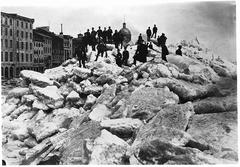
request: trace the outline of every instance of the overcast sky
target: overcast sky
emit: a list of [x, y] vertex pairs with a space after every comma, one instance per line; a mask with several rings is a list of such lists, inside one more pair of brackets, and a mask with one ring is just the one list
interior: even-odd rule
[[145, 33], [147, 27], [156, 24], [160, 33], [164, 32], [168, 38], [167, 43], [176, 43], [184, 39], [190, 40], [197, 36], [200, 42], [202, 42], [211, 49], [218, 55], [224, 57], [229, 60], [234, 61], [236, 57], [236, 6], [234, 2], [205, 2], [185, 2], [178, 3], [174, 2], [168, 3], [158, 3], [154, 0], [151, 4], [135, 1], [129, 4], [130, 0], [122, 2], [114, 3], [110, 1], [94, 1], [95, 3], [82, 4], [80, 3], [74, 4], [69, 0], [68, 3], [63, 6], [56, 5], [36, 5], [31, 4], [30, 6], [23, 5], [19, 6], [2, 6], [1, 10], [5, 12], [14, 13], [35, 19], [34, 27], [41, 26], [50, 26], [50, 30], [55, 32], [57, 35], [60, 31], [60, 24], [63, 23], [63, 33], [76, 37], [79, 32], [83, 33], [88, 28], [95, 27], [95, 30], [99, 25], [102, 27], [112, 26], [113, 30], [122, 28], [124, 16], [128, 27], [134, 33], [134, 41], [139, 32]]

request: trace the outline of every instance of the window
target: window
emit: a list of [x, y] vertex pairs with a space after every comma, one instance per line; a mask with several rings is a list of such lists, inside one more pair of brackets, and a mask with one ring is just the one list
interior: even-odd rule
[[12, 33], [12, 29], [10, 29], [10, 36], [14, 35]]
[[28, 54], [26, 54], [26, 62], [28, 62], [29, 56], [28, 58]]
[[25, 54], [21, 53], [21, 61], [24, 62], [24, 55]]
[[28, 29], [28, 23], [26, 21], [26, 29]]
[[24, 48], [24, 44], [25, 43], [21, 42], [21, 47], [22, 51]]
[[5, 60], [7, 63], [8, 59], [8, 52], [5, 52]]
[[19, 27], [19, 20], [17, 20], [17, 27]]
[[30, 50], [32, 50], [32, 43], [30, 43]]
[[10, 40], [10, 48], [14, 47], [13, 46], [13, 42], [14, 41]]
[[23, 28], [23, 21], [21, 21], [21, 28]]
[[8, 48], [8, 41], [9, 40], [5, 39], [5, 47]]
[[12, 25], [12, 19], [10, 19], [10, 25]]
[[13, 54], [14, 53], [10, 52], [10, 62], [13, 62]]
[[1, 62], [3, 62], [3, 52], [1, 52]]
[[30, 56], [30, 62], [32, 62], [32, 58], [33, 58], [31, 53]]
[[30, 39], [32, 39], [32, 33], [30, 33]]
[[8, 30], [9, 29], [5, 28], [5, 33], [6, 37], [8, 34]]
[[3, 34], [3, 28], [1, 28], [1, 37]]
[[19, 62], [20, 61], [19, 54], [18, 52], [17, 54], [17, 62]]
[[3, 39], [1, 39], [1, 48], [3, 48]]
[[16, 46], [18, 50], [19, 48], [19, 41], [16, 41]]
[[30, 23], [30, 29], [32, 29], [32, 23]]
[[28, 50], [28, 42], [26, 42], [26, 50]]
[[17, 30], [17, 34], [16, 34], [18, 38], [19, 36], [19, 30]]
[[5, 25], [9, 24], [8, 23], [8, 18], [5, 18]]
[[21, 38], [23, 38], [23, 31], [21, 31]]
[[26, 35], [26, 40], [28, 37], [28, 32], [26, 32], [25, 37]]

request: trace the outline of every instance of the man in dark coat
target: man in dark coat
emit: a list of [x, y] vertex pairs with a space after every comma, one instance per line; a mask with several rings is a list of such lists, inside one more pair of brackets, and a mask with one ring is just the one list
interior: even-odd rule
[[125, 48], [124, 46], [123, 57], [122, 61], [123, 65], [127, 66], [128, 65], [129, 53], [126, 46]]
[[140, 33], [138, 37], [137, 44], [139, 44], [143, 42], [143, 39], [141, 33]]
[[176, 51], [176, 55], [178, 55], [182, 56], [182, 51], [181, 50], [182, 46], [180, 45], [179, 45], [177, 50]]
[[102, 34], [103, 42], [106, 43], [107, 41], [107, 31], [105, 26]]
[[99, 25], [99, 29], [97, 31], [98, 37], [98, 39], [99, 41], [102, 36], [102, 32], [103, 33], [100, 26]]
[[103, 58], [104, 51], [106, 55], [105, 55], [107, 58], [107, 53], [106, 44], [102, 41], [100, 41], [97, 47], [98, 52], [97, 53], [95, 61], [97, 61], [97, 60], [100, 53]]
[[136, 62], [137, 60], [144, 63], [145, 62], [147, 61], [148, 47], [146, 44], [145, 45], [143, 41], [142, 43], [138, 44], [136, 52], [133, 58], [134, 58], [134, 60], [133, 64], [137, 65], [136, 64]]
[[107, 40], [110, 44], [112, 41], [112, 34], [113, 32], [110, 26], [109, 27], [107, 31]]
[[154, 49], [153, 48], [152, 42], [149, 42], [148, 44], [148, 48], [150, 49]]
[[150, 27], [148, 27], [147, 31], [146, 29], [147, 41], [150, 41], [150, 38], [152, 33]]
[[166, 45], [166, 42], [167, 38], [163, 32], [162, 35], [159, 37], [158, 41], [158, 45], [161, 46]]
[[91, 42], [92, 50], [95, 51], [95, 47], [97, 42], [96, 36], [97, 32], [95, 31], [93, 27], [92, 26], [91, 36], [90, 34], [91, 38]]
[[79, 63], [79, 67], [81, 67], [81, 63], [85, 69], [86, 68], [85, 65], [85, 61], [87, 60], [86, 53], [84, 47], [79, 46], [76, 51], [76, 53]]
[[115, 48], [119, 48], [118, 47], [120, 43], [120, 36], [117, 30], [116, 29], [112, 37], [113, 41], [115, 45]]
[[122, 55], [119, 48], [117, 51], [116, 59], [116, 63], [120, 68], [122, 65]]
[[166, 45], [162, 45], [162, 60], [167, 61], [166, 56], [166, 55], [170, 54], [169, 53], [168, 49]]
[[154, 36], [155, 39], [156, 37], [158, 28], [157, 30], [157, 28], [155, 24], [154, 25], [153, 29], [152, 38]]

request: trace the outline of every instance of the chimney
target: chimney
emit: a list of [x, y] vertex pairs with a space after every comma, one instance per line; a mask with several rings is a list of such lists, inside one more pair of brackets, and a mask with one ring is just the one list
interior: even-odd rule
[[62, 24], [61, 25], [61, 30], [60, 35], [63, 35]]

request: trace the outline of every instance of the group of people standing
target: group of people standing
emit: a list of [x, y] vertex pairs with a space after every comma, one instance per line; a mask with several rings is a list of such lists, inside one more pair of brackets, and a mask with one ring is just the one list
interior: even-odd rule
[[[97, 61], [100, 54], [103, 58], [103, 56], [105, 52], [105, 57], [107, 57], [107, 48], [106, 44], [108, 43], [112, 43], [114, 44], [117, 51], [116, 60], [116, 64], [121, 67], [123, 65], [127, 66], [128, 65], [129, 53], [127, 50], [127, 46], [124, 46], [124, 50], [121, 54], [119, 47], [119, 46], [123, 47], [123, 40], [124, 38], [121, 33], [116, 30], [115, 30], [114, 34], [110, 26], [108, 27], [108, 31], [105, 26], [103, 31], [102, 31], [100, 26], [99, 26], [97, 31], [95, 31], [93, 27], [91, 33], [88, 28], [86, 33], [85, 31], [82, 42], [82, 44], [78, 47], [76, 52], [79, 62], [79, 66], [83, 66], [85, 69], [85, 62], [87, 59], [86, 53], [87, 51], [87, 45], [91, 46], [93, 51], [96, 51], [96, 45], [97, 47], [97, 53], [95, 61]], [[157, 36], [157, 33], [158, 29], [156, 25], [154, 25], [151, 32], [151, 28], [149, 26], [146, 32], [147, 37], [147, 41], [146, 43], [143, 39], [142, 34], [139, 34], [139, 36], [137, 42], [137, 49], [135, 54], [133, 58], [134, 59], [133, 64], [137, 65], [136, 64], [136, 61], [145, 62], [147, 61], [148, 48], [153, 50], [153, 46], [151, 42], [150, 43], [150, 38], [156, 38], [157, 37], [157, 41], [157, 45], [162, 48], [162, 60], [167, 61], [166, 57], [169, 53], [166, 43], [167, 38], [163, 32], [161, 36]], [[181, 46], [179, 45], [177, 51], [176, 49], [176, 54], [178, 55], [182, 55]]]

